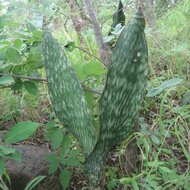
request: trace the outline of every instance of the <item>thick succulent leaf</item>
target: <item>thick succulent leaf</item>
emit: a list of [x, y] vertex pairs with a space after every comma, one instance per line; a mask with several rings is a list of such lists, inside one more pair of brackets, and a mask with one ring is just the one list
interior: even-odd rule
[[43, 29], [43, 51], [45, 66], [46, 73], [48, 81], [48, 85], [50, 98], [56, 114], [58, 118], [63, 124], [78, 140], [80, 144], [84, 151], [84, 153], [88, 155], [92, 150], [94, 146], [95, 142], [95, 137], [93, 134], [93, 128], [90, 113], [88, 109], [83, 90], [77, 77], [71, 65], [57, 41], [53, 37], [51, 33], [47, 29]]
[[143, 15], [140, 7], [132, 20], [123, 30], [119, 37], [115, 47], [113, 50], [109, 67], [108, 71], [106, 84], [102, 96], [100, 100], [100, 132], [98, 140], [94, 150], [93, 151], [86, 161], [86, 172], [91, 182], [94, 186], [98, 183], [106, 157], [110, 148], [124, 140], [130, 134], [134, 127], [134, 125], [138, 116], [139, 109], [145, 92], [145, 86], [147, 82], [148, 64], [148, 53], [146, 41], [144, 31], [145, 23]]
[[111, 28], [109, 32], [108, 36], [111, 35], [112, 32], [116, 26], [117, 25], [120, 23], [123, 27], [125, 24], [125, 15], [123, 9], [123, 5], [121, 0], [119, 0], [119, 3], [117, 11], [113, 16], [113, 22], [111, 26]]

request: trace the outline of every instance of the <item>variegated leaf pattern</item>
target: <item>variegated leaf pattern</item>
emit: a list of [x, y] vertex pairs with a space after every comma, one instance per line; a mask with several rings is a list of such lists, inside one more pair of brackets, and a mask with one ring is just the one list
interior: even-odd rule
[[83, 150], [86, 155], [90, 154], [95, 144], [96, 138], [95, 139], [93, 128], [91, 116], [85, 99], [83, 90], [79, 81], [73, 69], [71, 64], [65, 55], [64, 51], [63, 51], [58, 43], [53, 37], [51, 33], [44, 26], [43, 33], [43, 38], [42, 47], [44, 59], [45, 69], [48, 82], [49, 95], [57, 117], [63, 124], [78, 140]]
[[133, 130], [144, 94], [147, 81], [148, 67], [148, 52], [146, 40], [144, 32], [145, 22], [141, 8], [139, 8], [134, 17], [124, 28], [120, 35], [111, 55], [111, 59], [108, 71], [106, 84], [100, 102], [100, 132], [97, 143], [93, 151], [87, 159], [86, 162], [86, 172], [92, 186], [94, 187], [98, 184], [107, 155], [110, 148], [124, 140]]

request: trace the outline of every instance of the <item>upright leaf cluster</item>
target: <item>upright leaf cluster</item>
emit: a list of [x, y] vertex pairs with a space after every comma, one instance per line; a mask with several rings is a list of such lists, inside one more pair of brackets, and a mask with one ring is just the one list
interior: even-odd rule
[[125, 139], [133, 129], [144, 93], [147, 80], [147, 71], [148, 51], [144, 32], [145, 22], [141, 8], [139, 8], [133, 19], [124, 28], [120, 35], [111, 55], [111, 59], [108, 70], [107, 78], [104, 90], [101, 98], [99, 107], [100, 111], [99, 119], [100, 125], [100, 131], [97, 138], [95, 137], [92, 122], [85, 98], [79, 81], [70, 63], [58, 43], [44, 25], [43, 32], [43, 52], [46, 72], [48, 83], [50, 98], [58, 118], [64, 125], [78, 140], [86, 156], [85, 168], [85, 172], [89, 180], [92, 189], [98, 187], [103, 168], [108, 152], [112, 147]]

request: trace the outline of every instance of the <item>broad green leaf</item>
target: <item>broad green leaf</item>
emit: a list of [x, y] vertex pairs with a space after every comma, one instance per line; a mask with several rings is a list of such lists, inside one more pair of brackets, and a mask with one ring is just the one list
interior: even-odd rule
[[35, 83], [34, 83], [30, 81], [25, 81], [24, 84], [25, 89], [31, 94], [36, 95], [37, 95], [38, 91], [38, 89]]
[[14, 82], [14, 81], [13, 77], [7, 76], [0, 76], [0, 85], [9, 85]]
[[70, 171], [65, 169], [66, 170], [62, 170], [59, 176], [59, 180], [61, 184], [61, 185], [64, 190], [68, 188], [69, 186], [70, 181], [71, 177], [71, 172]]
[[80, 163], [76, 157], [68, 157], [65, 161], [64, 159], [64, 163], [68, 166], [74, 167], [75, 166], [80, 166]]
[[42, 56], [38, 54], [30, 54], [27, 59], [24, 65], [23, 65], [25, 70], [28, 72], [29, 72], [30, 75], [31, 71], [32, 69], [32, 71], [43, 67], [42, 63], [41, 65]]
[[55, 149], [59, 148], [62, 143], [64, 135], [63, 130], [59, 128], [55, 128], [53, 131], [53, 133], [51, 135], [51, 144], [53, 149]]
[[98, 62], [96, 62], [92, 61], [88, 63], [83, 66], [83, 70], [85, 74], [85, 75], [89, 76], [92, 75], [97, 75], [97, 76], [105, 74], [105, 71], [102, 65]]
[[71, 143], [72, 143], [70, 138], [68, 136], [64, 136], [61, 148], [60, 152], [60, 156], [61, 160], [64, 160], [67, 155], [68, 155], [70, 148]]
[[49, 165], [48, 174], [52, 174], [52, 173], [56, 172], [57, 168], [58, 169], [60, 162], [58, 155], [54, 153], [50, 153], [47, 157], [48, 162], [49, 160]]
[[11, 87], [12, 90], [15, 91], [20, 90], [22, 88], [23, 84], [23, 82], [21, 81], [17, 82], [15, 82]]
[[29, 137], [33, 134], [40, 125], [39, 123], [35, 122], [28, 121], [25, 121], [17, 123], [14, 127], [12, 127], [9, 131], [4, 137], [5, 138], [3, 138], [5, 142], [14, 143], [21, 141], [28, 138]]
[[12, 47], [11, 47], [9, 48], [8, 48], [6, 52], [6, 56], [9, 61], [13, 63], [20, 63], [21, 61], [21, 56], [18, 50]]
[[151, 135], [151, 138], [152, 142], [156, 144], [157, 145], [159, 145], [161, 143], [159, 138], [156, 136], [155, 135]]
[[40, 182], [46, 178], [46, 176], [38, 176], [36, 177], [30, 181], [27, 185], [24, 190], [31, 190], [35, 188]]
[[49, 128], [53, 128], [55, 126], [56, 122], [52, 120], [53, 121], [50, 121], [45, 125]]
[[70, 156], [73, 157], [77, 157], [80, 153], [81, 152], [77, 149], [72, 149], [70, 152]]
[[86, 76], [82, 68], [82, 65], [78, 64], [74, 64], [73, 67], [73, 68], [75, 71], [80, 81], [81, 79], [81, 81], [87, 78], [86, 77]]
[[38, 30], [35, 30], [31, 33], [33, 34], [32, 37], [27, 39], [26, 43], [28, 44], [32, 44], [36, 42], [41, 42], [42, 38], [42, 32]]
[[16, 64], [18, 65], [14, 65], [13, 70], [12, 69], [13, 74], [18, 74], [16, 75], [21, 74], [22, 74], [23, 70], [23, 65], [21, 64]]

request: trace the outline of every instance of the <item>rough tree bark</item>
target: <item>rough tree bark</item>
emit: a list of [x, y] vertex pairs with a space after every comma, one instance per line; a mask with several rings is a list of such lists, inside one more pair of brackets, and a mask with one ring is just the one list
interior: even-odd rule
[[80, 9], [79, 11], [76, 1], [77, 0], [67, 0], [67, 2], [70, 8], [70, 10], [72, 14], [72, 22], [75, 30], [77, 34], [81, 44], [83, 44], [83, 42], [84, 40], [82, 35], [81, 34], [82, 29], [83, 31], [84, 25], [83, 20], [81, 18], [79, 13]]
[[99, 50], [101, 58], [105, 66], [107, 67], [109, 62], [110, 57], [109, 52], [109, 50], [103, 42], [103, 36], [101, 28], [97, 19], [96, 13], [93, 7], [91, 0], [85, 0], [86, 5], [87, 9], [92, 25], [95, 35], [96, 40]]
[[136, 5], [138, 6], [140, 4], [143, 10], [147, 25], [148, 26], [154, 30], [156, 30], [156, 18], [153, 4], [153, 0], [136, 0]]

